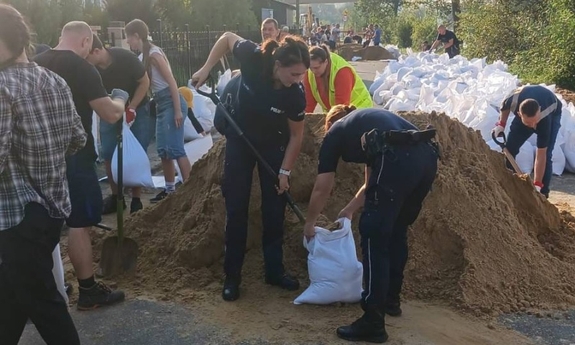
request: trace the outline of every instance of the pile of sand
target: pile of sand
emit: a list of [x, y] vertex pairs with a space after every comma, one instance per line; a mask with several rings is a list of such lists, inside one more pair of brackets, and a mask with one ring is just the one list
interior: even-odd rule
[[[408, 113], [404, 117], [421, 127], [430, 123], [437, 128], [443, 156], [435, 184], [425, 203], [419, 218], [410, 230], [410, 257], [406, 270], [404, 297], [445, 301], [457, 307], [490, 314], [524, 309], [575, 304], [575, 237], [572, 225], [575, 219], [566, 214], [562, 217], [556, 208], [535, 192], [528, 180], [513, 175], [504, 167], [502, 155], [490, 150], [478, 133], [443, 115]], [[173, 196], [129, 218], [126, 224], [128, 235], [136, 240], [141, 248], [137, 283], [143, 290], [158, 289], [168, 294], [194, 294], [199, 291], [217, 292], [220, 287], [223, 263], [225, 211], [220, 189], [220, 181], [223, 165], [225, 139], [216, 144], [206, 156], [194, 165], [191, 178]], [[317, 169], [317, 156], [322, 137], [322, 115], [309, 115], [306, 120], [305, 140], [297, 165], [292, 174], [291, 191], [294, 198], [304, 211], [311, 193]], [[255, 177], [250, 207], [250, 232], [242, 285], [249, 291], [251, 284], [260, 284], [263, 274], [260, 243], [261, 227], [259, 183]], [[336, 186], [324, 215], [333, 220], [363, 182], [363, 168], [357, 165], [341, 163], [338, 169]], [[307, 277], [306, 253], [302, 245], [302, 229], [292, 211], [287, 212], [284, 253], [286, 267], [305, 281]], [[266, 289], [257, 292], [265, 303]], [[353, 224], [356, 231], [358, 215]]]
[[348, 61], [351, 61], [353, 57], [361, 57], [365, 61], [375, 60], [376, 61], [387, 59], [394, 59], [393, 55], [387, 50], [380, 46], [370, 46], [363, 48], [363, 46], [359, 44], [344, 44], [337, 48], [337, 53], [341, 56]]

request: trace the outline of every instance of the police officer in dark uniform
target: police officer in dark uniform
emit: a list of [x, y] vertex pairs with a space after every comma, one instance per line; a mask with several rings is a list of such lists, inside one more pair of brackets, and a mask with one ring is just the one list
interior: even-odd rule
[[[303, 138], [305, 107], [305, 96], [301, 82], [311, 64], [307, 45], [299, 38], [288, 36], [279, 43], [271, 38], [260, 46], [227, 31], [216, 43], [203, 67], [192, 76], [192, 85], [200, 87], [208, 77], [211, 69], [227, 52], [232, 51], [241, 66], [241, 80], [238, 84], [237, 97], [233, 111], [236, 122], [253, 145], [278, 175], [272, 177], [259, 162], [258, 168], [262, 197], [263, 248], [266, 283], [290, 290], [299, 290], [299, 281], [285, 272], [283, 264], [283, 228], [286, 200], [282, 194], [290, 187], [288, 178], [300, 151]], [[232, 301], [239, 297], [239, 288], [247, 236], [249, 202], [253, 171], [257, 159], [237, 133], [231, 129], [223, 131], [226, 138], [225, 164], [222, 191], [226, 206], [225, 272], [226, 276], [222, 294], [223, 300]]]
[[337, 328], [337, 335], [345, 340], [383, 343], [389, 338], [385, 330], [384, 313], [397, 317], [401, 314], [400, 299], [404, 268], [408, 257], [407, 229], [416, 219], [421, 209], [423, 200], [430, 190], [437, 171], [438, 147], [433, 141], [435, 130], [419, 131], [413, 124], [387, 110], [370, 108], [357, 110], [353, 107], [338, 105], [330, 110], [326, 118], [326, 134], [320, 150], [318, 173], [307, 213], [304, 235], [309, 239], [315, 235], [314, 225], [326, 203], [333, 187], [338, 160], [365, 164], [365, 183], [338, 216], [350, 219], [359, 208], [364, 207], [359, 223], [364, 273], [364, 290], [361, 303], [364, 315], [350, 325]]

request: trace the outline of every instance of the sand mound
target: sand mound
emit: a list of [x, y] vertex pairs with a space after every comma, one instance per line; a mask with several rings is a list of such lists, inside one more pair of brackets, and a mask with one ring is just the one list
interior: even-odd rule
[[[437, 128], [443, 156], [436, 181], [419, 218], [410, 230], [410, 259], [407, 266], [404, 294], [407, 298], [431, 299], [445, 301], [461, 308], [467, 308], [480, 314], [575, 303], [575, 255], [575, 233], [572, 226], [575, 219], [568, 214], [561, 215], [556, 208], [535, 192], [528, 180], [513, 175], [504, 167], [502, 155], [490, 150], [478, 133], [443, 115], [409, 113], [402, 115], [422, 128], [430, 123]], [[207, 155], [194, 166], [191, 179], [172, 196], [128, 219], [126, 225], [129, 236], [137, 240], [141, 248], [138, 284], [168, 292], [216, 291], [221, 281], [225, 214], [220, 188], [225, 139], [215, 145]], [[323, 115], [309, 115], [306, 121], [305, 143], [293, 174], [291, 194], [303, 210], [309, 200], [316, 173]], [[255, 177], [250, 207], [250, 233], [243, 276], [244, 288], [249, 290], [251, 284], [262, 279], [263, 271], [260, 243], [261, 227], [259, 183]], [[333, 220], [363, 182], [362, 166], [342, 163], [338, 168], [336, 185], [322, 221]], [[306, 253], [302, 245], [302, 229], [293, 213], [288, 210], [284, 251], [286, 267], [303, 279], [307, 278]], [[258, 292], [265, 302], [266, 289]], [[356, 230], [358, 217], [353, 221]]]
[[358, 56], [362, 58], [362, 60], [375, 60], [392, 59], [394, 58], [392, 54], [381, 46], [369, 46], [365, 48], [359, 44], [345, 44], [337, 48], [337, 53], [341, 56], [348, 61], [351, 61], [353, 57]]

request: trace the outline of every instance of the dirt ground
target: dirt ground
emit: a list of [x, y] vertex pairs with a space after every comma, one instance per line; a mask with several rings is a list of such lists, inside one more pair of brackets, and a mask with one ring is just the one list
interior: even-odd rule
[[[198, 312], [201, 322], [216, 327], [229, 334], [233, 340], [240, 342], [258, 337], [270, 343], [308, 343], [346, 344], [335, 339], [334, 330], [344, 322], [351, 322], [362, 313], [358, 305], [335, 305], [327, 306], [293, 305], [292, 301], [303, 289], [294, 293], [272, 288], [263, 283], [263, 278], [250, 281], [250, 290], [243, 290], [241, 299], [233, 303], [222, 302], [220, 295], [222, 282], [217, 279], [207, 280], [201, 291], [182, 286], [175, 294], [172, 289], [149, 289], [138, 282], [144, 277], [138, 275], [127, 285], [123, 279], [120, 287], [116, 281], [107, 281], [112, 286], [126, 290], [128, 299], [139, 299], [176, 302]], [[498, 323], [494, 317], [487, 316], [475, 317], [457, 310], [445, 304], [428, 303], [415, 300], [408, 300], [402, 306], [405, 314], [399, 318], [386, 317], [387, 328], [390, 336], [389, 344], [523, 344], [535, 343], [532, 340]], [[573, 211], [575, 204], [575, 175], [565, 173], [562, 177], [553, 177], [550, 201], [562, 210]], [[67, 255], [64, 259], [67, 281], [77, 284]], [[142, 201], [147, 208], [150, 200], [158, 191], [154, 190], [145, 190]], [[114, 228], [116, 224], [116, 214], [104, 216], [104, 223]], [[107, 233], [98, 229], [93, 231], [95, 245]], [[222, 272], [206, 269], [205, 276], [221, 277]], [[63, 253], [66, 253], [66, 237], [64, 233], [61, 244]], [[106, 183], [102, 183], [102, 188], [105, 194], [109, 193]], [[71, 296], [71, 305], [75, 304], [76, 293]], [[94, 256], [97, 262], [99, 257], [97, 246]], [[127, 209], [125, 216], [129, 217]], [[265, 294], [265, 301], [261, 300]]]

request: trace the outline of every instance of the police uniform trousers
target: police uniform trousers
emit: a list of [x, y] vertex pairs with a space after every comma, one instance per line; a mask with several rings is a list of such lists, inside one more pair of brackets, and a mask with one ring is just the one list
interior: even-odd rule
[[[250, 196], [254, 167], [257, 165], [261, 191], [261, 207], [263, 231], [262, 242], [266, 277], [275, 278], [284, 274], [283, 257], [283, 239], [286, 199], [284, 195], [278, 195], [276, 188], [277, 175], [273, 176], [258, 163], [256, 157], [241, 138], [228, 136], [226, 144], [224, 174], [222, 186], [222, 193], [225, 199], [226, 214], [224, 271], [227, 276], [238, 277], [240, 276], [245, 254], [248, 228], [248, 216]], [[277, 145], [257, 145], [256, 149], [268, 164], [279, 173], [285, 154], [285, 146]]]
[[408, 256], [407, 229], [418, 217], [424, 200], [430, 190], [436, 175], [438, 155], [427, 141], [412, 145], [396, 146], [391, 150], [377, 156], [371, 163], [371, 173], [366, 190], [365, 204], [359, 223], [363, 261], [364, 278], [364, 290], [362, 294], [362, 307], [364, 311], [375, 310], [383, 313], [386, 303], [398, 303], [402, 286], [404, 269]]

